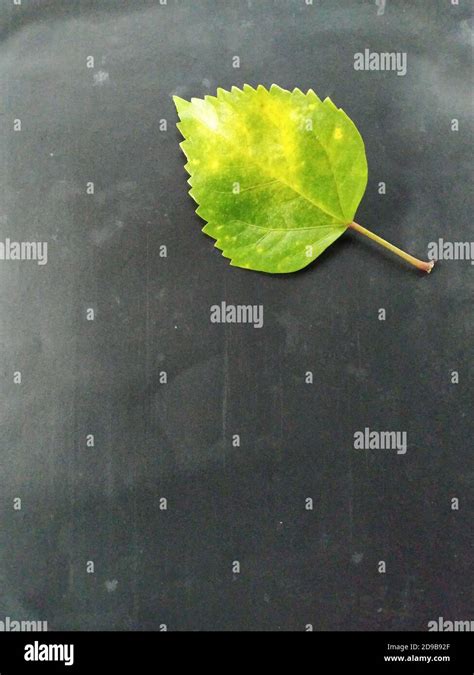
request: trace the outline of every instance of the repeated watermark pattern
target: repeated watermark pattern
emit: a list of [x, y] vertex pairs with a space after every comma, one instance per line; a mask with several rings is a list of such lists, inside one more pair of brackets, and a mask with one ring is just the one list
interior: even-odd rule
[[43, 241], [13, 241], [7, 237], [4, 241], [0, 241], [0, 260], [5, 261], [36, 261], [38, 265], [45, 265], [48, 261], [48, 243]]
[[32, 620], [15, 620], [8, 616], [4, 620], [0, 620], [0, 632], [48, 632], [48, 621]]
[[379, 450], [396, 450], [398, 454], [406, 454], [407, 450], [407, 431], [383, 431], [371, 430], [367, 427], [362, 431], [358, 431], [354, 432], [354, 449], [359, 449], [370, 450], [374, 449]]
[[427, 255], [430, 260], [439, 261], [470, 261], [471, 265], [474, 265], [474, 242], [464, 241], [449, 241], [439, 237], [439, 240], [428, 243]]
[[474, 620], [447, 620], [439, 616], [437, 620], [432, 620], [428, 622], [428, 631], [433, 632], [470, 632], [474, 631]]
[[404, 76], [407, 72], [407, 52], [378, 52], [365, 48], [363, 52], [358, 52], [354, 54], [354, 70], [363, 71], [391, 71], [396, 72], [398, 76]]
[[227, 323], [252, 324], [254, 328], [263, 328], [263, 305], [240, 305], [229, 304], [223, 301], [218, 305], [212, 305], [210, 308], [210, 319], [211, 323]]

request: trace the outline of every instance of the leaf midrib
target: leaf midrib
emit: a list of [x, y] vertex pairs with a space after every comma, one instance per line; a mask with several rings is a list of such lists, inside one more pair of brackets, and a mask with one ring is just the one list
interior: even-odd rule
[[258, 229], [262, 229], [268, 232], [275, 232], [279, 231], [288, 232], [297, 232], [310, 231], [323, 228], [334, 228], [342, 228], [347, 229], [348, 225], [331, 223], [306, 227], [284, 228], [278, 228], [266, 227], [261, 225], [257, 225], [246, 221], [241, 219], [231, 219], [228, 223], [236, 223], [240, 222], [244, 224]]
[[[300, 191], [281, 177], [273, 173], [265, 166], [260, 163], [252, 156], [247, 161], [254, 164], [258, 168], [269, 176], [287, 187], [307, 201], [321, 212], [328, 216], [338, 221], [337, 223], [331, 223], [337, 227], [339, 222], [342, 226], [344, 220], [344, 216], [339, 216], [329, 211]], [[228, 136], [224, 135], [221, 131], [217, 130], [215, 133], [219, 134], [226, 142], [234, 148], [240, 149], [239, 148], [238, 144], [234, 142], [234, 136], [232, 136], [230, 141]], [[326, 152], [326, 156], [334, 179], [334, 175], [330, 161]], [[340, 203], [339, 195], [337, 191], [339, 203]], [[318, 140], [320, 144], [322, 143]]]

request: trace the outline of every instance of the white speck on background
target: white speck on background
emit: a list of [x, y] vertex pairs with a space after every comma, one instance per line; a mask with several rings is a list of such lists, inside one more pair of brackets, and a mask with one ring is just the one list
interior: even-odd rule
[[109, 81], [109, 74], [108, 72], [103, 70], [99, 70], [96, 74], [95, 72], [93, 76], [94, 82], [94, 86], [100, 86], [104, 84]]

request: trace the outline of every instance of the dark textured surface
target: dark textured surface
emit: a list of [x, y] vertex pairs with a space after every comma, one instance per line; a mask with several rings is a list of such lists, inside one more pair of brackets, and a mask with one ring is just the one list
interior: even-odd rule
[[[308, 623], [316, 629], [425, 630], [430, 619], [472, 619], [472, 435], [472, 265], [459, 260], [442, 264], [427, 278], [350, 232], [304, 272], [277, 277], [230, 268], [203, 233], [187, 188], [171, 95], [198, 96], [243, 83], [312, 88], [348, 111], [366, 141], [370, 181], [356, 220], [423, 258], [429, 241], [472, 239], [470, 119], [472, 110], [469, 78], [471, 29], [467, 9], [444, 2], [387, 2], [382, 16], [373, 2], [223, 1], [60, 2], [23, 0], [21, 8], [2, 2], [0, 64], [2, 91], [1, 238], [49, 241], [48, 265], [0, 261], [1, 359], [1, 439], [0, 617], [48, 619], [50, 629], [156, 629], [166, 623], [169, 630], [303, 630]], [[208, 306], [221, 302], [264, 304], [264, 327], [211, 325]], [[353, 450], [353, 433], [365, 427], [408, 431], [408, 452]], [[353, 55], [365, 49], [408, 52], [408, 73], [353, 71]], [[86, 448], [85, 435], [95, 433], [96, 448]], [[85, 195], [86, 182], [95, 181], [95, 196]], [[13, 371], [22, 371], [22, 385], [13, 385]], [[96, 321], [86, 321], [86, 308], [96, 309]], [[22, 497], [22, 511], [12, 510], [13, 498]], [[450, 131], [452, 117], [460, 119], [460, 132]], [[232, 447], [232, 434], [241, 434], [241, 448]], [[460, 511], [451, 511], [452, 496], [460, 498]], [[377, 194], [379, 180], [387, 183], [387, 195]], [[95, 69], [86, 69], [86, 56], [95, 56]], [[241, 69], [232, 68], [232, 56], [241, 55]], [[303, 383], [308, 370], [314, 372], [314, 385]], [[13, 132], [14, 118], [22, 119], [22, 132]], [[451, 385], [452, 370], [460, 371], [460, 383]], [[168, 511], [159, 510], [159, 498], [168, 498]], [[314, 498], [314, 511], [305, 510], [305, 498]], [[85, 574], [88, 560], [95, 562], [95, 574]], [[386, 575], [376, 571], [380, 559], [387, 563]], [[161, 118], [168, 120], [168, 132], [158, 131]], [[241, 573], [233, 576], [231, 564], [241, 562]], [[162, 370], [168, 372], [168, 385], [158, 381]], [[162, 244], [168, 246], [168, 258], [158, 256]], [[386, 322], [377, 320], [382, 306], [387, 312]]]

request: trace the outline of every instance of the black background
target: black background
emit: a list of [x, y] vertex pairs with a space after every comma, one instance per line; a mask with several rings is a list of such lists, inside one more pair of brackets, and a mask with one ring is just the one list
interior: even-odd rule
[[[388, 0], [383, 15], [371, 1], [208, 0], [66, 2], [23, 0], [21, 7], [3, 0], [1, 18], [0, 74], [2, 86], [1, 238], [49, 241], [49, 264], [0, 262], [1, 420], [0, 491], [1, 521], [0, 614], [14, 618], [47, 620], [51, 630], [133, 629], [212, 630], [315, 630], [425, 630], [430, 619], [472, 619], [472, 396], [470, 388], [473, 268], [468, 261], [443, 262], [425, 277], [350, 231], [304, 271], [293, 275], [272, 276], [231, 268], [203, 233], [187, 187], [172, 94], [188, 98], [247, 83], [314, 89], [346, 110], [365, 138], [370, 180], [356, 220], [424, 259], [430, 240], [471, 241], [472, 215], [469, 126], [472, 109], [469, 77], [471, 29], [467, 2]], [[365, 427], [407, 431], [408, 453], [353, 450], [353, 433]], [[222, 302], [264, 305], [264, 327], [210, 324], [209, 306]], [[408, 52], [408, 73], [354, 71], [354, 53], [367, 49]], [[303, 382], [306, 370], [314, 372], [314, 385]], [[86, 321], [86, 308], [95, 308], [95, 322]], [[13, 385], [13, 372], [22, 371], [22, 385]], [[232, 447], [232, 434], [241, 434], [241, 448]], [[85, 447], [88, 433], [95, 434], [95, 448]], [[459, 118], [460, 132], [451, 132], [451, 118]], [[22, 132], [13, 132], [13, 119], [22, 119]], [[95, 182], [95, 195], [86, 195], [86, 182]], [[387, 195], [378, 195], [378, 182], [387, 182]], [[451, 498], [460, 498], [460, 511], [451, 511]], [[386, 575], [376, 571], [379, 560], [387, 562]], [[22, 498], [22, 511], [13, 510], [13, 498]], [[241, 574], [231, 573], [234, 560], [241, 561]], [[95, 57], [95, 69], [85, 68], [88, 55]], [[231, 67], [234, 55], [241, 56], [241, 69]], [[168, 498], [168, 511], [158, 509], [161, 497]], [[314, 511], [304, 510], [307, 497], [314, 499]], [[168, 246], [168, 258], [159, 257], [159, 245]], [[159, 372], [167, 371], [169, 384], [160, 384]], [[168, 131], [159, 132], [159, 119], [167, 119]], [[460, 373], [460, 383], [451, 385], [452, 370]], [[377, 320], [382, 306], [387, 312], [386, 322]], [[96, 573], [85, 573], [91, 559]]]

